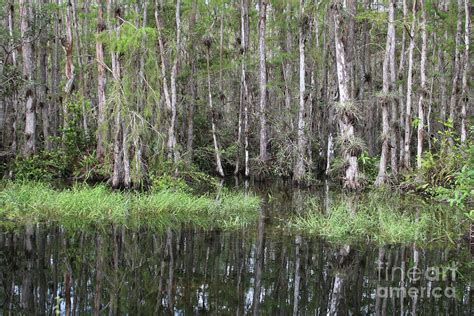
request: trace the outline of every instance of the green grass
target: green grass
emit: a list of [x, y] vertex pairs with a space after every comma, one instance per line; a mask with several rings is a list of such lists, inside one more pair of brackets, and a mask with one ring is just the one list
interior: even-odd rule
[[319, 207], [313, 205], [305, 214], [294, 217], [288, 223], [290, 229], [320, 236], [337, 243], [352, 243], [365, 240], [374, 241], [381, 244], [406, 243], [416, 242], [427, 245], [431, 243], [449, 242], [454, 244], [468, 228], [468, 223], [467, 219], [461, 210], [441, 204], [426, 203], [420, 199], [412, 199], [404, 200], [399, 197], [378, 197], [372, 194], [369, 198], [350, 201], [342, 198], [334, 202], [326, 213]]
[[0, 219], [8, 221], [21, 222], [39, 222], [54, 221], [64, 225], [73, 226], [114, 223], [137, 227], [144, 226], [150, 226], [161, 228], [186, 224], [209, 228], [219, 228], [230, 229], [245, 226], [258, 218], [260, 201], [256, 196], [237, 192], [226, 192], [218, 196], [214, 196], [210, 194], [197, 196], [186, 192], [166, 190], [147, 193], [138, 193], [111, 191], [103, 185], [94, 186], [80, 185], [61, 190], [56, 190], [46, 184], [35, 182], [6, 182], [1, 185], [0, 200]]

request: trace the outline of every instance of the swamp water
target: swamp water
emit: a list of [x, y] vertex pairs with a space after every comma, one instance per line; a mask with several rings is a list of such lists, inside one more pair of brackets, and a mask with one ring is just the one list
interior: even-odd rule
[[287, 218], [301, 211], [300, 206], [305, 194], [320, 196], [319, 203], [330, 203], [331, 193], [324, 189], [306, 193], [289, 189], [254, 189], [256, 193], [265, 197], [261, 215], [256, 222], [244, 228], [230, 231], [196, 229], [188, 227], [158, 231], [145, 228], [132, 230], [122, 226], [106, 226], [95, 230], [66, 228], [55, 224], [0, 226], [0, 314], [7, 315], [63, 314], [72, 315], [96, 314], [123, 315], [191, 315], [198, 314], [221, 315], [236, 314], [297, 315], [410, 315], [473, 315], [472, 258], [467, 243], [421, 246], [414, 244], [380, 246], [372, 242], [342, 243], [330, 243], [312, 235], [282, 229]]

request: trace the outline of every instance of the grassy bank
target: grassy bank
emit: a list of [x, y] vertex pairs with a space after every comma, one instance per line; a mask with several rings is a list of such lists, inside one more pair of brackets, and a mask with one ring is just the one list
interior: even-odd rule
[[257, 218], [259, 211], [259, 199], [255, 196], [238, 192], [234, 193], [226, 192], [219, 194], [210, 194], [197, 196], [186, 192], [168, 190], [146, 193], [137, 193], [112, 191], [102, 185], [94, 186], [81, 185], [61, 190], [56, 190], [44, 183], [32, 182], [6, 182], [1, 184], [0, 201], [0, 218], [7, 221], [26, 222], [36, 222], [55, 221], [65, 225], [104, 224], [115, 223], [130, 226], [153, 226], [159, 228], [187, 224], [210, 228], [216, 227], [227, 229], [244, 226]]
[[308, 211], [291, 219], [288, 225], [291, 230], [301, 231], [305, 233], [315, 234], [334, 242], [343, 243], [351, 243], [366, 240], [374, 241], [383, 244], [415, 242], [426, 245], [433, 243], [448, 242], [454, 244], [468, 231], [469, 219], [464, 210], [443, 204], [437, 204], [432, 201], [425, 203], [422, 199], [394, 197], [381, 197], [374, 194], [364, 198], [338, 198], [326, 211], [317, 205], [309, 207]]

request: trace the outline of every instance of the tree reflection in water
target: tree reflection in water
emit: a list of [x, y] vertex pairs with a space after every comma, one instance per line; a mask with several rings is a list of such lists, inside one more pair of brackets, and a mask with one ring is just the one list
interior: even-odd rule
[[[287, 236], [273, 230], [263, 208], [257, 227], [231, 232], [205, 232], [194, 229], [168, 230], [162, 233], [154, 233], [146, 230], [131, 231], [121, 227], [113, 227], [101, 232], [68, 232], [56, 226], [30, 225], [14, 231], [2, 231], [0, 240], [1, 280], [0, 302], [3, 314], [51, 314], [57, 306], [65, 314], [73, 315], [90, 314], [98, 315], [183, 313], [296, 315], [310, 313], [320, 315], [372, 314], [385, 315], [404, 312], [421, 311], [428, 314], [447, 312], [459, 314], [468, 313], [472, 303], [465, 298], [469, 293], [468, 279], [449, 280], [449, 284], [456, 286], [460, 300], [449, 298], [381, 298], [374, 295], [377, 285], [403, 286], [399, 277], [385, 281], [387, 270], [378, 270], [378, 261], [382, 261], [386, 267], [442, 266], [453, 260], [466, 261], [469, 254], [463, 250], [446, 255], [444, 250], [421, 250], [417, 247], [332, 246], [318, 239], [307, 238], [303, 235]], [[448, 286], [444, 281], [437, 284], [431, 282], [430, 286]], [[427, 285], [425, 280], [421, 280], [419, 286]]]

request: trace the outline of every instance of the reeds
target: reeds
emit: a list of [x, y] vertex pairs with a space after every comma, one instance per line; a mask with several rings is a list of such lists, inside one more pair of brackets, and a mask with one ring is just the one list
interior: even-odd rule
[[325, 212], [317, 207], [310, 208], [305, 214], [296, 216], [289, 221], [289, 227], [298, 231], [317, 235], [334, 242], [341, 243], [352, 243], [366, 240], [382, 244], [403, 244], [415, 242], [426, 245], [431, 243], [444, 242], [455, 243], [466, 230], [467, 224], [466, 218], [459, 209], [451, 208], [441, 204], [425, 204], [420, 200], [413, 200], [404, 201], [399, 197], [376, 197], [372, 196], [368, 199], [362, 199], [355, 201], [342, 198], [334, 202], [332, 206]]
[[211, 194], [196, 196], [185, 192], [168, 190], [146, 193], [138, 193], [111, 191], [103, 185], [94, 186], [80, 185], [61, 190], [56, 190], [46, 184], [35, 182], [4, 182], [0, 194], [0, 217], [5, 220], [23, 222], [37, 222], [54, 221], [64, 224], [72, 225], [95, 224], [123, 224], [129, 226], [145, 226], [166, 227], [185, 224], [207, 227], [232, 228], [244, 226], [257, 218], [260, 200], [255, 196], [238, 192], [227, 192], [216, 197]]

